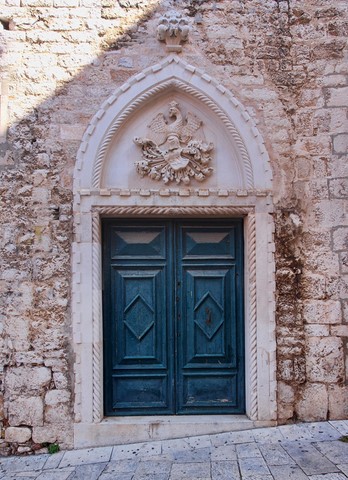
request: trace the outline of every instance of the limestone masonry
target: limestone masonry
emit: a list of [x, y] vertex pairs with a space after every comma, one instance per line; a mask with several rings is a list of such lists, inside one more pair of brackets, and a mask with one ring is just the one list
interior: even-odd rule
[[[45, 452], [48, 445], [57, 443], [62, 448], [102, 445], [97, 428], [120, 428], [103, 422], [103, 350], [101, 312], [100, 217], [175, 216], [245, 217], [246, 375], [246, 415], [259, 426], [304, 421], [338, 420], [348, 418], [348, 73], [348, 3], [342, 0], [0, 0], [0, 211], [1, 231], [0, 388], [1, 454]], [[170, 132], [160, 127], [172, 144], [167, 155], [158, 140], [145, 138], [147, 123], [158, 133], [158, 114], [169, 122], [169, 102], [177, 102], [175, 121], [180, 113], [191, 129], [182, 145], [183, 131]], [[170, 181], [162, 182], [167, 174], [143, 164], [155, 144], [157, 159], [170, 164], [174, 173]], [[182, 22], [179, 37], [167, 33], [169, 21]], [[237, 158], [229, 167], [228, 153]], [[127, 151], [135, 155], [127, 164]], [[189, 177], [192, 165], [199, 169]], [[202, 130], [206, 143], [197, 134]]]

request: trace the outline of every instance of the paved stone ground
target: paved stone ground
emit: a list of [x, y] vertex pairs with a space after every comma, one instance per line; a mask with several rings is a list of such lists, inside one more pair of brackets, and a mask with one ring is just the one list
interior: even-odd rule
[[348, 478], [348, 443], [339, 442], [340, 437], [348, 434], [348, 420], [292, 425], [178, 439], [119, 446], [112, 446], [60, 452], [52, 455], [43, 454], [24, 457], [3, 457], [0, 461], [0, 480], [26, 479], [47, 480], [236, 480], [244, 479], [255, 480], [343, 480]]

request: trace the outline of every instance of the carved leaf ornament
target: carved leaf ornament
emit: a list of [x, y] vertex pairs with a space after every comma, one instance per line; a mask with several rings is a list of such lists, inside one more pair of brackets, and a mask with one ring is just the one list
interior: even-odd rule
[[213, 173], [213, 168], [209, 166], [211, 159], [211, 153], [214, 147], [213, 143], [207, 143], [197, 137], [197, 132], [203, 123], [197, 116], [189, 111], [184, 119], [178, 103], [174, 100], [169, 103], [169, 112], [168, 117], [175, 120], [170, 123], [161, 112], [156, 115], [148, 126], [149, 130], [149, 138], [135, 137], [134, 142], [142, 149], [142, 159], [135, 163], [137, 171], [142, 177], [148, 176], [154, 180], [162, 180], [166, 184], [170, 182], [189, 184], [192, 178], [201, 182]]

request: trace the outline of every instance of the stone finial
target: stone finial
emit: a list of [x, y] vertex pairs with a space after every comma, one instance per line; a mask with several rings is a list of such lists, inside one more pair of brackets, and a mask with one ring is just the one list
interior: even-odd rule
[[167, 50], [170, 52], [181, 52], [182, 48], [181, 43], [187, 41], [190, 29], [189, 23], [187, 18], [182, 16], [179, 12], [172, 11], [165, 14], [160, 18], [159, 25], [157, 29], [157, 36], [158, 40], [166, 42]]

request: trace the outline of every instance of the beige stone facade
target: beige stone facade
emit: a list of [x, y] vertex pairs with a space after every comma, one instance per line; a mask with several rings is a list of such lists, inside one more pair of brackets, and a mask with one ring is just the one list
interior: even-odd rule
[[[348, 9], [346, 1], [244, 0], [196, 1], [142, 0], [0, 0], [0, 55], [1, 295], [0, 330], [2, 453], [31, 452], [56, 442], [65, 448], [115, 441], [178, 436], [192, 424], [192, 432], [221, 431], [244, 426], [344, 418], [348, 417], [348, 225], [347, 221], [348, 173], [348, 59], [347, 55]], [[103, 416], [103, 343], [101, 295], [100, 222], [101, 217], [244, 217], [245, 230], [245, 301], [246, 417], [242, 418], [189, 418], [182, 425], [177, 418], [111, 421]], [[138, 176], [133, 161], [126, 163], [123, 158], [141, 159], [139, 147], [132, 141], [134, 136], [145, 137], [145, 126], [174, 99], [185, 113], [202, 120], [205, 134], [214, 143], [213, 173], [201, 182], [194, 179], [185, 184]], [[168, 49], [163, 31], [157, 39], [160, 17], [174, 9], [188, 19], [189, 34]], [[156, 420], [163, 428], [153, 429]]]

